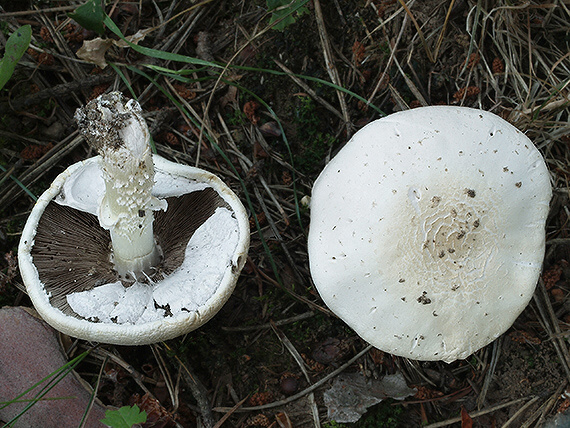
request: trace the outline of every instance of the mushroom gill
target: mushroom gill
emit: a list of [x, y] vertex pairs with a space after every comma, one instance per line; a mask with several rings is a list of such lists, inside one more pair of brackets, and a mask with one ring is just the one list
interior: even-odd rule
[[[40, 279], [48, 294], [51, 305], [68, 315], [80, 318], [69, 306], [66, 296], [72, 293], [90, 290], [97, 286], [120, 280], [111, 260], [111, 243], [109, 231], [102, 228], [96, 216], [52, 201], [47, 206], [44, 213], [40, 219], [31, 253]], [[155, 267], [155, 273], [149, 278], [154, 282], [159, 281], [182, 265], [187, 244], [194, 233], [220, 206], [232, 210], [227, 203], [211, 187], [176, 197], [167, 198], [168, 210], [155, 213], [155, 237], [161, 249], [162, 257], [160, 265]], [[132, 284], [123, 280], [122, 284], [126, 287]]]

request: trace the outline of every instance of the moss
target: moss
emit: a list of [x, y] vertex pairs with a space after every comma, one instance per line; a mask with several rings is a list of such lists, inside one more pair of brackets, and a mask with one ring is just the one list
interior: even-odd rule
[[295, 153], [294, 160], [296, 168], [303, 173], [310, 174], [320, 171], [323, 166], [325, 158], [333, 145], [337, 142], [336, 138], [329, 133], [323, 130], [325, 123], [320, 114], [314, 102], [311, 98], [304, 96], [298, 96], [295, 114], [296, 126], [297, 132], [296, 139], [298, 147]]
[[356, 428], [396, 428], [402, 425], [403, 408], [400, 406], [392, 406], [393, 400], [385, 400], [368, 411], [354, 426]]

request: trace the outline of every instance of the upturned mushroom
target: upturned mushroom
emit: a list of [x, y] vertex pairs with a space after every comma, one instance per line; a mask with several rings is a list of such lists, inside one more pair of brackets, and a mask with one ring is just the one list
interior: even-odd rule
[[526, 136], [506, 121], [491, 113], [470, 108], [440, 106], [420, 108], [393, 114], [371, 123], [356, 133], [324, 169], [314, 184], [311, 203], [311, 219], [308, 246], [311, 273], [315, 284], [325, 303], [364, 339], [381, 350], [412, 359], [453, 361], [464, 358], [496, 339], [509, 328], [531, 299], [541, 270], [545, 247], [545, 224], [551, 197], [550, 176], [542, 155]]
[[72, 165], [57, 177], [36, 203], [24, 228], [19, 247], [20, 270], [29, 295], [37, 311], [53, 327], [73, 337], [112, 344], [141, 345], [168, 339], [187, 333], [211, 319], [231, 295], [246, 258], [249, 242], [249, 224], [245, 209], [235, 194], [217, 176], [203, 170], [171, 162], [150, 153], [148, 129], [137, 101], [124, 99], [120, 93], [114, 92], [98, 98], [77, 111], [76, 116], [81, 134], [101, 155]]

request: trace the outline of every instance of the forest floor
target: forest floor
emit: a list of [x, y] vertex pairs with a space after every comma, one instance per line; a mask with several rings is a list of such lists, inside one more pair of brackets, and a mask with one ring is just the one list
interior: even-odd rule
[[[18, 28], [31, 24], [32, 41], [0, 95], [0, 306], [31, 306], [17, 268], [17, 244], [36, 197], [69, 165], [95, 155], [77, 132], [74, 110], [106, 91], [117, 90], [139, 99], [159, 155], [176, 162], [200, 167], [219, 175], [247, 205], [252, 233], [248, 260], [230, 300], [209, 323], [179, 339], [141, 347], [100, 345], [75, 368], [105, 406], [137, 405], [149, 414], [148, 427], [208, 426], [208, 419], [227, 427], [347, 427], [540, 426], [570, 406], [570, 357], [567, 340], [570, 323], [569, 253], [570, 107], [570, 7], [566, 1], [510, 0], [291, 0], [205, 0], [108, 1], [104, 10], [119, 30], [104, 27], [100, 35], [67, 16], [82, 3], [36, 0], [7, 3], [0, 12], [0, 46]], [[308, 264], [307, 241], [310, 213], [305, 201], [319, 172], [358, 129], [386, 114], [427, 105], [467, 106], [492, 111], [528, 135], [544, 156], [552, 176], [554, 193], [547, 225], [547, 242], [543, 273], [531, 303], [503, 336], [466, 359], [451, 363], [414, 361], [372, 349], [326, 307], [312, 283]], [[390, 375], [402, 376], [413, 395], [401, 400], [387, 399], [369, 408], [355, 424], [331, 420], [323, 395], [340, 375], [355, 374], [371, 381]], [[69, 359], [93, 346], [88, 342], [64, 337]], [[155, 50], [120, 46], [118, 33], [142, 36], [137, 45]], [[204, 387], [191, 393], [186, 372]], [[93, 41], [91, 56], [78, 52], [86, 42]], [[102, 351], [114, 358], [100, 358]]]

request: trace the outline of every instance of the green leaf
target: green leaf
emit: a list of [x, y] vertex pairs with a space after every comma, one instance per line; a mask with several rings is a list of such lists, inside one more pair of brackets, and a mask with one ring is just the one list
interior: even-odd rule
[[4, 56], [0, 62], [0, 89], [2, 89], [12, 75], [17, 64], [29, 46], [31, 39], [32, 31], [30, 25], [26, 25], [19, 28], [13, 33], [11, 34], [6, 43], [5, 52]]
[[80, 6], [73, 12], [67, 15], [74, 20], [85, 29], [94, 31], [100, 34], [104, 34], [104, 27], [103, 22], [105, 18], [105, 14], [101, 4], [101, 0], [88, 0], [87, 2]]
[[298, 17], [308, 12], [308, 9], [304, 6], [307, 2], [307, 0], [265, 0], [269, 11], [273, 11], [270, 21], [270, 25], [276, 22], [273, 28], [280, 31], [284, 30], [288, 26], [294, 23]]
[[147, 418], [146, 412], [140, 410], [137, 405], [131, 406], [125, 406], [117, 410], [107, 410], [105, 414], [105, 419], [101, 420], [102, 423], [113, 428], [131, 428], [134, 424], [138, 424], [146, 422]]

